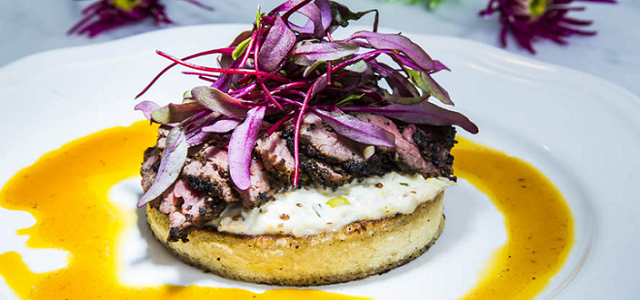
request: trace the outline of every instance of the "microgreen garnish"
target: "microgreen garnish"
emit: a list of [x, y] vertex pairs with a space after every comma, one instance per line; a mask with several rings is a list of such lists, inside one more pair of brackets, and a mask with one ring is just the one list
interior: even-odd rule
[[[239, 189], [244, 190], [250, 187], [249, 167], [253, 148], [262, 128], [268, 128], [264, 134], [269, 135], [289, 121], [294, 127], [294, 173], [291, 184], [298, 187], [299, 173], [299, 134], [305, 114], [317, 114], [329, 126], [343, 137], [357, 142], [367, 159], [376, 152], [374, 146], [395, 147], [395, 136], [375, 124], [362, 121], [354, 116], [352, 112], [365, 112], [384, 115], [404, 122], [435, 125], [458, 125], [472, 133], [478, 132], [477, 127], [462, 114], [447, 110], [428, 101], [432, 95], [446, 105], [453, 105], [448, 93], [434, 81], [432, 75], [448, 68], [430, 56], [410, 39], [399, 34], [377, 33], [377, 10], [355, 13], [344, 6], [330, 0], [289, 0], [265, 15], [259, 11], [252, 30], [241, 33], [229, 47], [206, 51], [182, 58], [175, 57], [161, 51], [156, 52], [173, 63], [162, 70], [138, 96], [144, 94], [162, 74], [179, 64], [196, 71], [182, 72], [201, 78], [211, 85], [193, 88], [185, 97], [185, 103], [158, 107], [146, 101], [136, 106], [152, 121], [180, 128], [189, 146], [202, 144], [210, 133], [232, 132], [228, 148], [231, 180]], [[359, 31], [342, 40], [336, 40], [331, 35], [336, 29], [348, 25], [349, 21], [359, 19], [370, 12], [375, 12], [374, 31]], [[188, 62], [194, 58], [212, 54], [220, 55], [220, 66], [210, 67]], [[288, 19], [295, 11], [308, 19], [305, 25], [295, 24]], [[379, 56], [388, 56], [396, 63], [395, 67], [378, 61]], [[263, 124], [264, 117], [279, 115], [275, 123]], [[386, 81], [390, 89], [386, 91], [377, 84], [381, 79]], [[170, 159], [173, 155], [163, 155], [162, 160]]]

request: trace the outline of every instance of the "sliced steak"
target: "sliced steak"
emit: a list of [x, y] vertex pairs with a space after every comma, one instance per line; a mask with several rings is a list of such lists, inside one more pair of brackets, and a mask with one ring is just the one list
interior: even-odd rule
[[313, 158], [309, 158], [301, 154], [300, 161], [300, 181], [303, 186], [316, 185], [331, 188], [335, 188], [348, 183], [354, 178], [345, 172], [337, 172], [332, 166], [325, 162]]
[[167, 137], [169, 133], [171, 130], [172, 129], [166, 126], [162, 126], [158, 128], [158, 132], [159, 134], [158, 139], [155, 147], [161, 150], [165, 148], [166, 144]]
[[439, 171], [438, 177], [439, 176], [447, 177], [455, 181], [456, 177], [453, 174], [453, 162], [454, 158], [451, 154], [451, 150], [456, 142], [455, 139], [456, 129], [451, 126], [427, 126], [421, 125], [416, 128], [415, 132], [412, 133], [412, 138], [419, 148], [422, 156], [431, 161], [436, 166]]
[[[396, 160], [400, 169], [406, 172], [413, 173], [417, 173], [421, 174], [425, 177], [433, 177], [433, 174], [439, 174], [438, 170], [431, 164], [424, 160], [417, 145], [414, 143], [412, 138], [406, 139], [392, 120], [383, 116], [366, 113], [359, 113], [355, 116], [364, 121], [377, 125], [394, 135], [396, 146], [395, 148], [381, 147], [376, 147], [376, 150], [380, 150], [382, 152], [395, 151], [394, 161]], [[407, 130], [407, 126], [403, 126], [403, 130]]]
[[269, 200], [273, 199], [274, 192], [271, 188], [269, 181], [269, 175], [265, 169], [260, 158], [253, 157], [250, 166], [250, 178], [251, 184], [249, 189], [243, 191], [236, 188], [242, 200], [243, 207], [252, 208], [262, 204]]
[[141, 167], [140, 174], [142, 178], [141, 183], [143, 190], [146, 191], [150, 188], [155, 179], [160, 162], [160, 151], [155, 147], [151, 147], [145, 150], [143, 158], [144, 159]]
[[294, 172], [294, 157], [287, 147], [285, 140], [281, 138], [281, 132], [276, 132], [267, 137], [263, 137], [257, 140], [255, 151], [261, 158], [263, 164], [266, 170], [274, 180], [272, 180], [272, 185], [276, 185], [281, 187], [287, 185], [286, 182], [290, 182]]
[[170, 234], [167, 241], [176, 241], [181, 239], [185, 242], [189, 231], [196, 226], [208, 221], [212, 218], [207, 214], [206, 202], [206, 194], [198, 192], [192, 189], [186, 181], [179, 179], [163, 194], [163, 199], [159, 207], [159, 211], [168, 215], [170, 222]]
[[182, 175], [192, 188], [198, 191], [202, 191], [207, 193], [213, 198], [217, 198], [222, 199], [226, 202], [233, 202], [241, 200], [234, 190], [229, 174], [228, 165], [228, 154], [226, 150], [213, 146], [209, 146], [204, 148], [196, 155], [198, 159], [189, 159], [183, 168]]
[[320, 117], [312, 113], [307, 113], [302, 122], [300, 132], [300, 150], [306, 152], [307, 156], [320, 158], [331, 163], [342, 163], [352, 161], [363, 161], [364, 159], [358, 152], [358, 151], [346, 142], [342, 140], [336, 132], [323, 122]]

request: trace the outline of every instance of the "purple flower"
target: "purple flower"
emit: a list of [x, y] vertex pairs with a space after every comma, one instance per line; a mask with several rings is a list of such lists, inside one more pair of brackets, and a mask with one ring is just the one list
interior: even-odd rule
[[[84, 18], [74, 25], [66, 34], [77, 34], [81, 35], [86, 33], [89, 37], [93, 37], [103, 32], [134, 22], [150, 17], [154, 19], [155, 24], [170, 24], [174, 22], [166, 15], [164, 5], [158, 0], [100, 0], [90, 5], [82, 11]], [[206, 10], [212, 10], [212, 8], [202, 4], [195, 0], [184, 0]]]
[[569, 7], [573, 1], [609, 3], [616, 3], [616, 0], [490, 0], [486, 9], [479, 12], [479, 16], [485, 17], [489, 17], [495, 13], [499, 13], [499, 18], [502, 28], [500, 35], [500, 40], [503, 48], [507, 46], [506, 37], [509, 32], [513, 35], [518, 44], [533, 54], [535, 54], [532, 43], [541, 39], [548, 39], [558, 44], [564, 45], [567, 44], [566, 38], [573, 35], [582, 35], [586, 36], [595, 35], [596, 31], [588, 31], [580, 29], [580, 26], [589, 26], [593, 21], [588, 21], [576, 19], [566, 16], [570, 11], [581, 11], [585, 9], [584, 7]]

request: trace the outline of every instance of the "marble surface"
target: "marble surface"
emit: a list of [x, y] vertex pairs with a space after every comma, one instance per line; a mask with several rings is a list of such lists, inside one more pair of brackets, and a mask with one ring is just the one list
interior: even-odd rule
[[[593, 37], [571, 37], [569, 46], [560, 46], [548, 41], [539, 42], [534, 46], [538, 52], [535, 59], [578, 70], [600, 77], [640, 95], [640, 14], [640, 0], [619, 0], [617, 5], [595, 4], [578, 2], [574, 5], [588, 7], [585, 12], [573, 12], [571, 16], [582, 19], [596, 20], [590, 28], [600, 33]], [[0, 5], [0, 67], [32, 54], [49, 50], [104, 42], [163, 28], [154, 26], [150, 19], [111, 31], [92, 39], [82, 36], [67, 36], [66, 31], [81, 18], [81, 9], [94, 1], [1, 0]], [[429, 12], [422, 5], [372, 0], [342, 0], [354, 11], [378, 8], [381, 12], [381, 26], [399, 31], [459, 37], [497, 46], [499, 26], [496, 20], [487, 20], [475, 16], [486, 4], [485, 0], [444, 0], [436, 12]], [[283, 0], [200, 0], [216, 8], [214, 12], [201, 10], [183, 1], [175, 0], [165, 0], [168, 14], [177, 24], [171, 26], [183, 26], [213, 23], [249, 23], [253, 21], [258, 3], [266, 12]], [[531, 57], [529, 53], [518, 47], [511, 39], [508, 51]], [[371, 17], [360, 24], [369, 24]]]

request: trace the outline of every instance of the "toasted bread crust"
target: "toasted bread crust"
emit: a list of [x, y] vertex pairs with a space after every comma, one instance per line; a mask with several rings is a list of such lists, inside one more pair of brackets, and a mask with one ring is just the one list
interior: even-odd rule
[[412, 214], [400, 214], [380, 220], [354, 222], [335, 232], [328, 232], [301, 238], [283, 235], [264, 235], [256, 236], [240, 235], [204, 230], [196, 230], [190, 233], [188, 242], [165, 243], [169, 232], [169, 222], [168, 217], [147, 205], [147, 220], [156, 237], [169, 249], [185, 262], [223, 277], [262, 284], [297, 286], [308, 286], [323, 285], [351, 281], [386, 272], [409, 262], [427, 251], [439, 236], [444, 226], [443, 203], [443, 192], [434, 199], [423, 203]]

